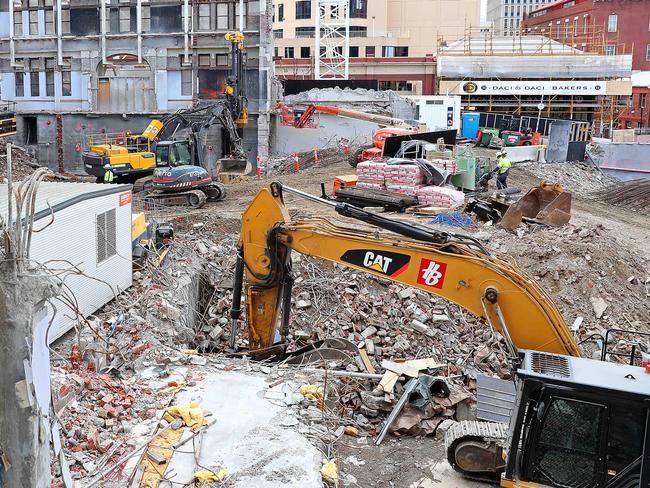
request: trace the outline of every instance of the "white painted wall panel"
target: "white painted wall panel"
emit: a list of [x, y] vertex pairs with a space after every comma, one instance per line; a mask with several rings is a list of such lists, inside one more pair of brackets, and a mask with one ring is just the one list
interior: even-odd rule
[[[132, 285], [131, 236], [131, 203], [121, 206], [119, 202], [120, 194], [116, 193], [83, 201], [54, 213], [54, 223], [41, 232], [34, 234], [31, 249], [31, 259], [52, 270], [69, 268], [69, 264], [61, 261], [68, 261], [77, 266], [90, 277], [69, 275], [65, 280], [64, 293], [74, 297], [82, 314], [86, 317]], [[96, 215], [111, 209], [116, 208], [117, 254], [98, 264], [97, 262]], [[76, 319], [75, 313], [59, 299], [52, 300], [58, 311], [50, 328], [48, 339], [50, 343], [72, 328]], [[36, 228], [40, 228], [49, 222], [49, 217], [37, 221]], [[48, 313], [50, 320], [54, 311], [48, 304]], [[105, 284], [91, 278], [102, 280]]]

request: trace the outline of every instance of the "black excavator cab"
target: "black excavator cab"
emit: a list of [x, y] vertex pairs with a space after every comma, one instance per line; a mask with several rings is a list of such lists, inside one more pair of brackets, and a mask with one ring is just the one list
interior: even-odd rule
[[509, 453], [501, 486], [533, 486], [524, 483], [531, 483], [546, 486], [574, 488], [592, 487], [597, 488], [650, 488], [650, 373], [645, 368], [549, 354], [525, 350], [522, 364], [517, 374], [520, 382], [518, 405], [510, 425]]

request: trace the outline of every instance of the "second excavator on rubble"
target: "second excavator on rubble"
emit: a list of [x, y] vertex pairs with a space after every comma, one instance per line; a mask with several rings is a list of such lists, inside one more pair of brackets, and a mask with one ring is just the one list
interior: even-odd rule
[[[234, 343], [244, 292], [250, 354], [260, 357], [283, 356], [289, 332], [292, 284], [291, 252], [318, 257], [440, 296], [475, 314], [503, 334], [513, 367], [516, 395], [509, 423], [462, 421], [446, 433], [446, 445], [449, 464], [469, 478], [499, 481], [502, 487], [539, 488], [543, 487], [650, 488], [650, 372], [646, 368], [581, 358], [579, 348], [553, 301], [539, 286], [514, 265], [494, 257], [472, 237], [428, 229], [368, 212], [344, 203], [336, 203], [275, 183], [260, 191], [243, 215], [233, 295], [231, 348]], [[283, 201], [284, 191], [331, 206], [339, 214], [390, 232], [338, 226], [324, 218], [291, 219]]]
[[[168, 205], [185, 205], [198, 208], [204, 205], [207, 200], [218, 201], [225, 197], [226, 188], [218, 181], [251, 173], [252, 167], [245, 152], [240, 131], [248, 122], [248, 102], [245, 95], [244, 36], [241, 32], [228, 32], [225, 37], [231, 44], [231, 71], [226, 80], [223, 94], [215, 100], [203, 101], [193, 108], [181, 109], [160, 120], [153, 120], [142, 134], [133, 135], [125, 132], [116, 135], [102, 134], [88, 137], [89, 150], [82, 154], [85, 171], [101, 180], [106, 180], [105, 173], [111, 172], [109, 180], [135, 182], [134, 191], [148, 191], [147, 200]], [[211, 160], [211, 154], [218, 154], [207, 142], [208, 129], [216, 125], [221, 125], [227, 144], [223, 149], [226, 156], [216, 160]]]

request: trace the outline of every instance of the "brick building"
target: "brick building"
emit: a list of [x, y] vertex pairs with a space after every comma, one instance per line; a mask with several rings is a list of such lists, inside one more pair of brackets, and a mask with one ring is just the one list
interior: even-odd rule
[[560, 0], [551, 4], [540, 7], [532, 11], [525, 17], [522, 27], [524, 32], [536, 35], [543, 35], [585, 51], [603, 53], [609, 55], [633, 53], [632, 69], [636, 71], [650, 71], [650, 0], [637, 0], [631, 2], [627, 0]]

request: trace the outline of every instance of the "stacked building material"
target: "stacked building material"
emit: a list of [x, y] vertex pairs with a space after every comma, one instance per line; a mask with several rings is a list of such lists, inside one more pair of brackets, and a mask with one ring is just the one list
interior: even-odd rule
[[458, 161], [454, 159], [435, 159], [430, 161], [435, 167], [441, 170], [450, 172], [451, 173], [458, 173], [459, 169]]
[[409, 195], [416, 195], [418, 189], [424, 185], [425, 181], [425, 176], [418, 165], [387, 165], [385, 171], [386, 189]]
[[363, 188], [369, 188], [381, 190], [386, 189], [385, 184], [385, 172], [387, 165], [381, 162], [366, 161], [358, 164], [357, 167], [357, 173], [358, 179], [357, 186]]
[[464, 193], [453, 188], [433, 186], [425, 186], [418, 189], [417, 194], [418, 200], [421, 205], [425, 205], [444, 208], [453, 208], [458, 207], [464, 204]]

